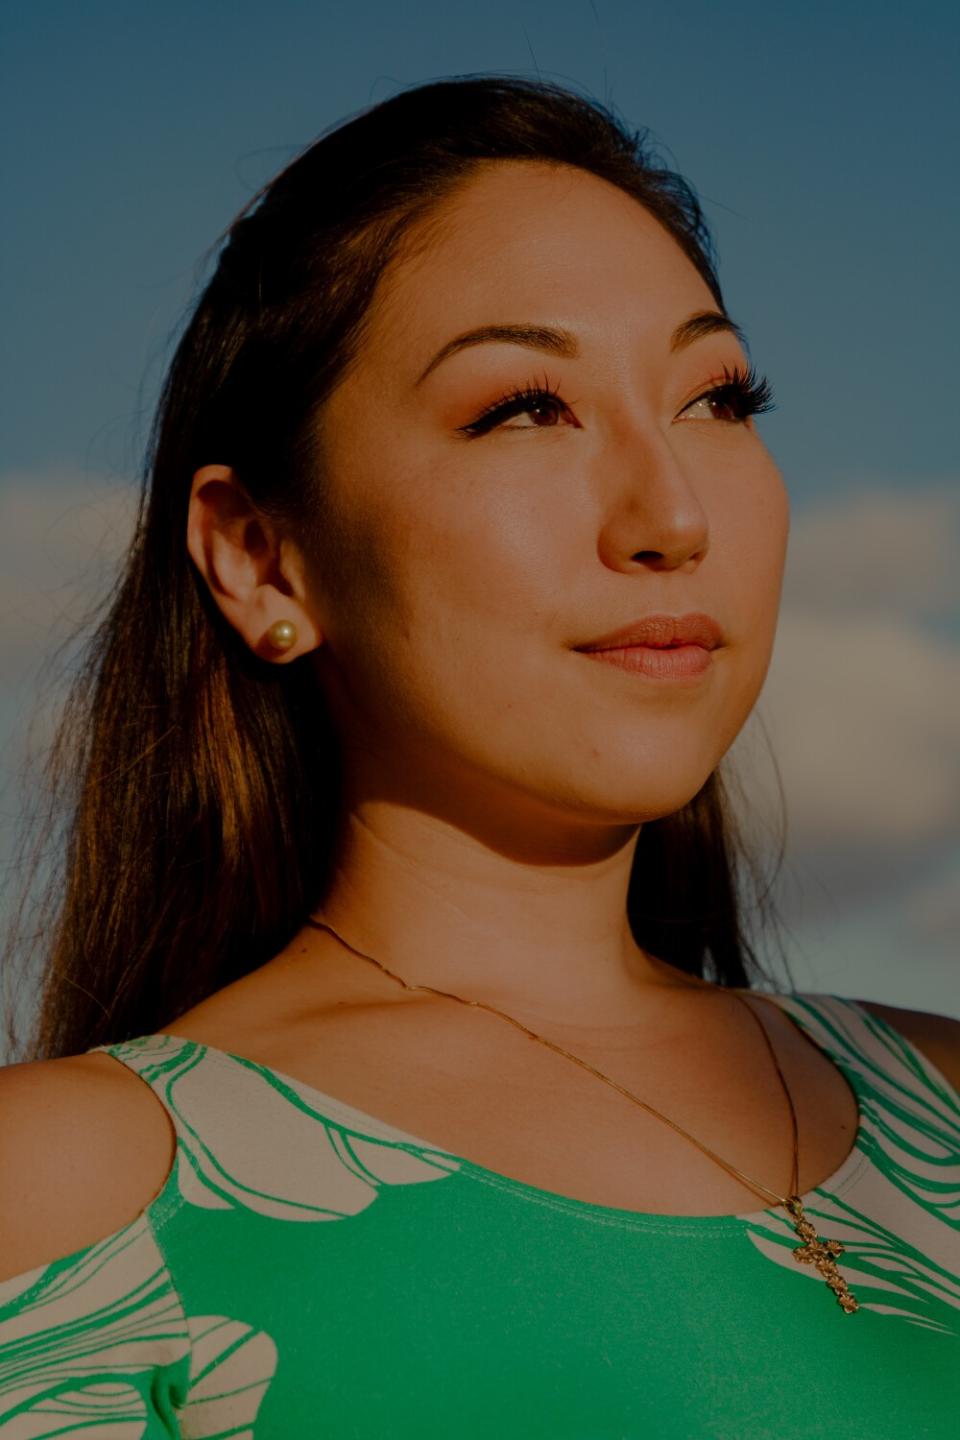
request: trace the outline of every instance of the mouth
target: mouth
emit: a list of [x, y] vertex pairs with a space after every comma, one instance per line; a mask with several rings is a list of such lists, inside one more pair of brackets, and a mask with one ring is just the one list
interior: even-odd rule
[[698, 644], [679, 643], [666, 645], [639, 644], [579, 651], [589, 659], [657, 680], [698, 680], [712, 668], [713, 650]]
[[681, 615], [650, 613], [614, 631], [581, 643], [573, 647], [585, 652], [592, 652], [637, 648], [674, 649], [695, 646], [709, 651], [725, 643], [725, 636], [718, 622], [703, 612], [695, 611]]

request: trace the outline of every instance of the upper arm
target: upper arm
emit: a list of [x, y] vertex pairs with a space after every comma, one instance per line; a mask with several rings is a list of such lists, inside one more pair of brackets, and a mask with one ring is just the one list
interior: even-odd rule
[[177, 1142], [170, 1117], [142, 1079], [103, 1053], [15, 1064], [0, 1068], [0, 1260], [0, 1282], [69, 1255], [119, 1230], [139, 1215], [162, 1188], [173, 1162]]
[[935, 1013], [890, 1006], [872, 1001], [858, 1000], [858, 1004], [889, 1024], [912, 1042], [955, 1088], [960, 1090], [960, 1021]]

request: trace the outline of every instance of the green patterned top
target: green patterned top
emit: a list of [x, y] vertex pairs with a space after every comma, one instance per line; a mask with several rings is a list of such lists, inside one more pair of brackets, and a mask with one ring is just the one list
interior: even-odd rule
[[953, 1440], [960, 1434], [960, 1096], [939, 1070], [899, 1032], [852, 1000], [832, 995], [790, 993], [771, 997], [840, 1067], [857, 1095], [859, 1122], [854, 1148], [834, 1175], [801, 1198], [818, 1235], [843, 1243], [837, 1267], [860, 1306], [848, 1314], [815, 1266], [797, 1261], [798, 1236], [780, 1205], [736, 1216], [670, 1216], [581, 1202], [508, 1178], [406, 1133], [265, 1065], [168, 1033], [95, 1047], [137, 1072], [168, 1110], [178, 1134], [175, 1162], [161, 1190], [135, 1220], [94, 1244], [0, 1283], [0, 1437], [4, 1440], [155, 1440], [160, 1437], [248, 1440], [444, 1440], [494, 1436], [583, 1440]]

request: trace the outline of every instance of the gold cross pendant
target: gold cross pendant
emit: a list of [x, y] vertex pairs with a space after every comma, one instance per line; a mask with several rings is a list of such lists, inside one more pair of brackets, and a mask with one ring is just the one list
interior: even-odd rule
[[799, 1196], [792, 1196], [786, 1202], [786, 1207], [790, 1213], [798, 1236], [806, 1243], [793, 1249], [794, 1258], [800, 1263], [815, 1265], [829, 1287], [833, 1290], [842, 1309], [847, 1313], [854, 1313], [860, 1306], [837, 1269], [835, 1258], [843, 1253], [845, 1248], [838, 1240], [821, 1240], [817, 1235], [815, 1227], [804, 1215], [802, 1203]]

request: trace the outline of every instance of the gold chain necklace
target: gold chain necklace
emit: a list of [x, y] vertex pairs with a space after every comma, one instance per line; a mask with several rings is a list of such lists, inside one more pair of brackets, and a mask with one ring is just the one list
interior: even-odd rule
[[753, 1189], [773, 1198], [787, 1210], [792, 1224], [803, 1244], [791, 1251], [798, 1262], [815, 1266], [833, 1292], [845, 1313], [852, 1313], [860, 1308], [836, 1266], [836, 1257], [844, 1253], [845, 1246], [837, 1240], [825, 1240], [818, 1236], [814, 1225], [805, 1216], [801, 1199], [796, 1192], [798, 1185], [798, 1128], [794, 1105], [773, 1046], [764, 1026], [749, 1004], [731, 988], [727, 989], [748, 1012], [759, 1028], [775, 1066], [790, 1108], [793, 1133], [793, 1161], [789, 1195], [783, 1197], [752, 1180], [726, 1162], [667, 1117], [589, 1064], [558, 1045], [533, 1031], [511, 1016], [484, 1002], [470, 1000], [428, 985], [410, 984], [374, 957], [358, 950], [347, 942], [328, 922], [320, 922], [310, 915], [306, 922], [318, 929], [327, 930], [355, 954], [370, 961], [408, 990], [422, 990], [486, 1010], [508, 1021], [531, 1037], [584, 1068], [634, 1102], [668, 1124], [728, 1172]]

